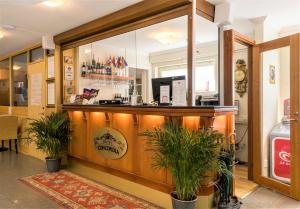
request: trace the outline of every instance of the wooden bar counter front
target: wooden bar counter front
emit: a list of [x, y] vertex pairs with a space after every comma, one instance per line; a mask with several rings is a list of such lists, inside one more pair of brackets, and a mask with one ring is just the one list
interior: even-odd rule
[[[234, 108], [230, 107], [162, 107], [136, 106], [102, 106], [64, 105], [63, 110], [68, 112], [72, 123], [73, 134], [69, 152], [72, 160], [78, 161], [92, 167], [103, 171], [155, 189], [161, 191], [168, 193], [173, 191], [174, 187], [170, 173], [165, 170], [155, 170], [152, 166], [152, 156], [151, 152], [147, 151], [147, 143], [144, 137], [138, 135], [145, 131], [163, 125], [166, 121], [175, 120], [184, 126], [193, 129], [197, 129], [201, 127], [210, 127], [222, 133], [227, 137], [233, 135], [234, 131]], [[108, 127], [116, 130], [122, 134], [127, 142], [127, 151], [122, 158], [113, 160], [104, 158], [95, 147], [93, 137], [96, 131], [105, 127]]]

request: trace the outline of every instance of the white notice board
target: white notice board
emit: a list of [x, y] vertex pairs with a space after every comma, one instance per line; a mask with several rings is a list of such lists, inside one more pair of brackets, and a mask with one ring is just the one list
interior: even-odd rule
[[49, 83], [47, 85], [47, 104], [50, 105], [55, 105], [55, 83], [53, 82]]
[[38, 73], [36, 74], [32, 74], [31, 77], [30, 81], [31, 85], [31, 89], [30, 96], [31, 105], [39, 106], [42, 105], [42, 73]]

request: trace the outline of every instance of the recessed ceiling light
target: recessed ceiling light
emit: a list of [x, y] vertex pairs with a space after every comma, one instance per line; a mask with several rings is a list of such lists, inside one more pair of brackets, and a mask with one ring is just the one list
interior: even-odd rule
[[182, 38], [182, 35], [180, 33], [172, 31], [163, 31], [159, 32], [153, 35], [153, 38], [160, 42], [160, 43], [165, 44], [170, 44], [174, 43], [178, 41]]
[[63, 0], [46, 0], [42, 2], [45, 6], [52, 7], [57, 7], [63, 4]]
[[85, 52], [87, 54], [91, 53], [91, 49], [85, 49], [84, 53]]
[[21, 66], [17, 65], [13, 65], [13, 70], [20, 70], [21, 68]]

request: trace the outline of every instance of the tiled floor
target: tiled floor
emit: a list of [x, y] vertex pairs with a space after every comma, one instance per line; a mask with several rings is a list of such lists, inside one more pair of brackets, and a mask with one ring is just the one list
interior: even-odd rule
[[248, 196], [241, 202], [243, 202], [242, 209], [300, 209], [300, 202], [294, 200], [290, 198], [284, 196], [271, 190], [264, 188], [259, 188], [254, 192], [252, 193]]
[[[43, 162], [34, 158], [27, 156], [21, 154], [17, 155], [13, 152], [7, 152], [1, 153], [0, 151], [0, 209], [59, 209], [58, 205], [41, 194], [33, 190], [29, 187], [18, 181], [18, 177], [27, 176], [38, 173], [45, 172], [45, 166]], [[255, 191], [246, 197], [243, 201], [242, 209], [300, 209], [300, 203], [270, 190], [264, 188], [260, 188]]]
[[29, 186], [25, 185], [17, 180], [18, 177], [27, 176], [38, 173], [45, 172], [45, 166], [43, 162], [34, 158], [21, 154], [17, 155], [13, 152], [0, 152], [0, 209], [54, 209], [61, 208], [58, 205], [43, 195], [33, 190]]

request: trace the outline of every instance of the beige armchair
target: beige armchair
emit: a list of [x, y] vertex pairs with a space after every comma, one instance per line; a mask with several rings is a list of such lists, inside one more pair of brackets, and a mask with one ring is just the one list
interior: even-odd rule
[[9, 115], [0, 115], [0, 141], [2, 141], [2, 147], [4, 150], [4, 141], [7, 140], [9, 141], [9, 150], [11, 150], [11, 141], [14, 140], [15, 140], [15, 149], [17, 154], [18, 152], [18, 145], [17, 141], [18, 137], [18, 117]]

